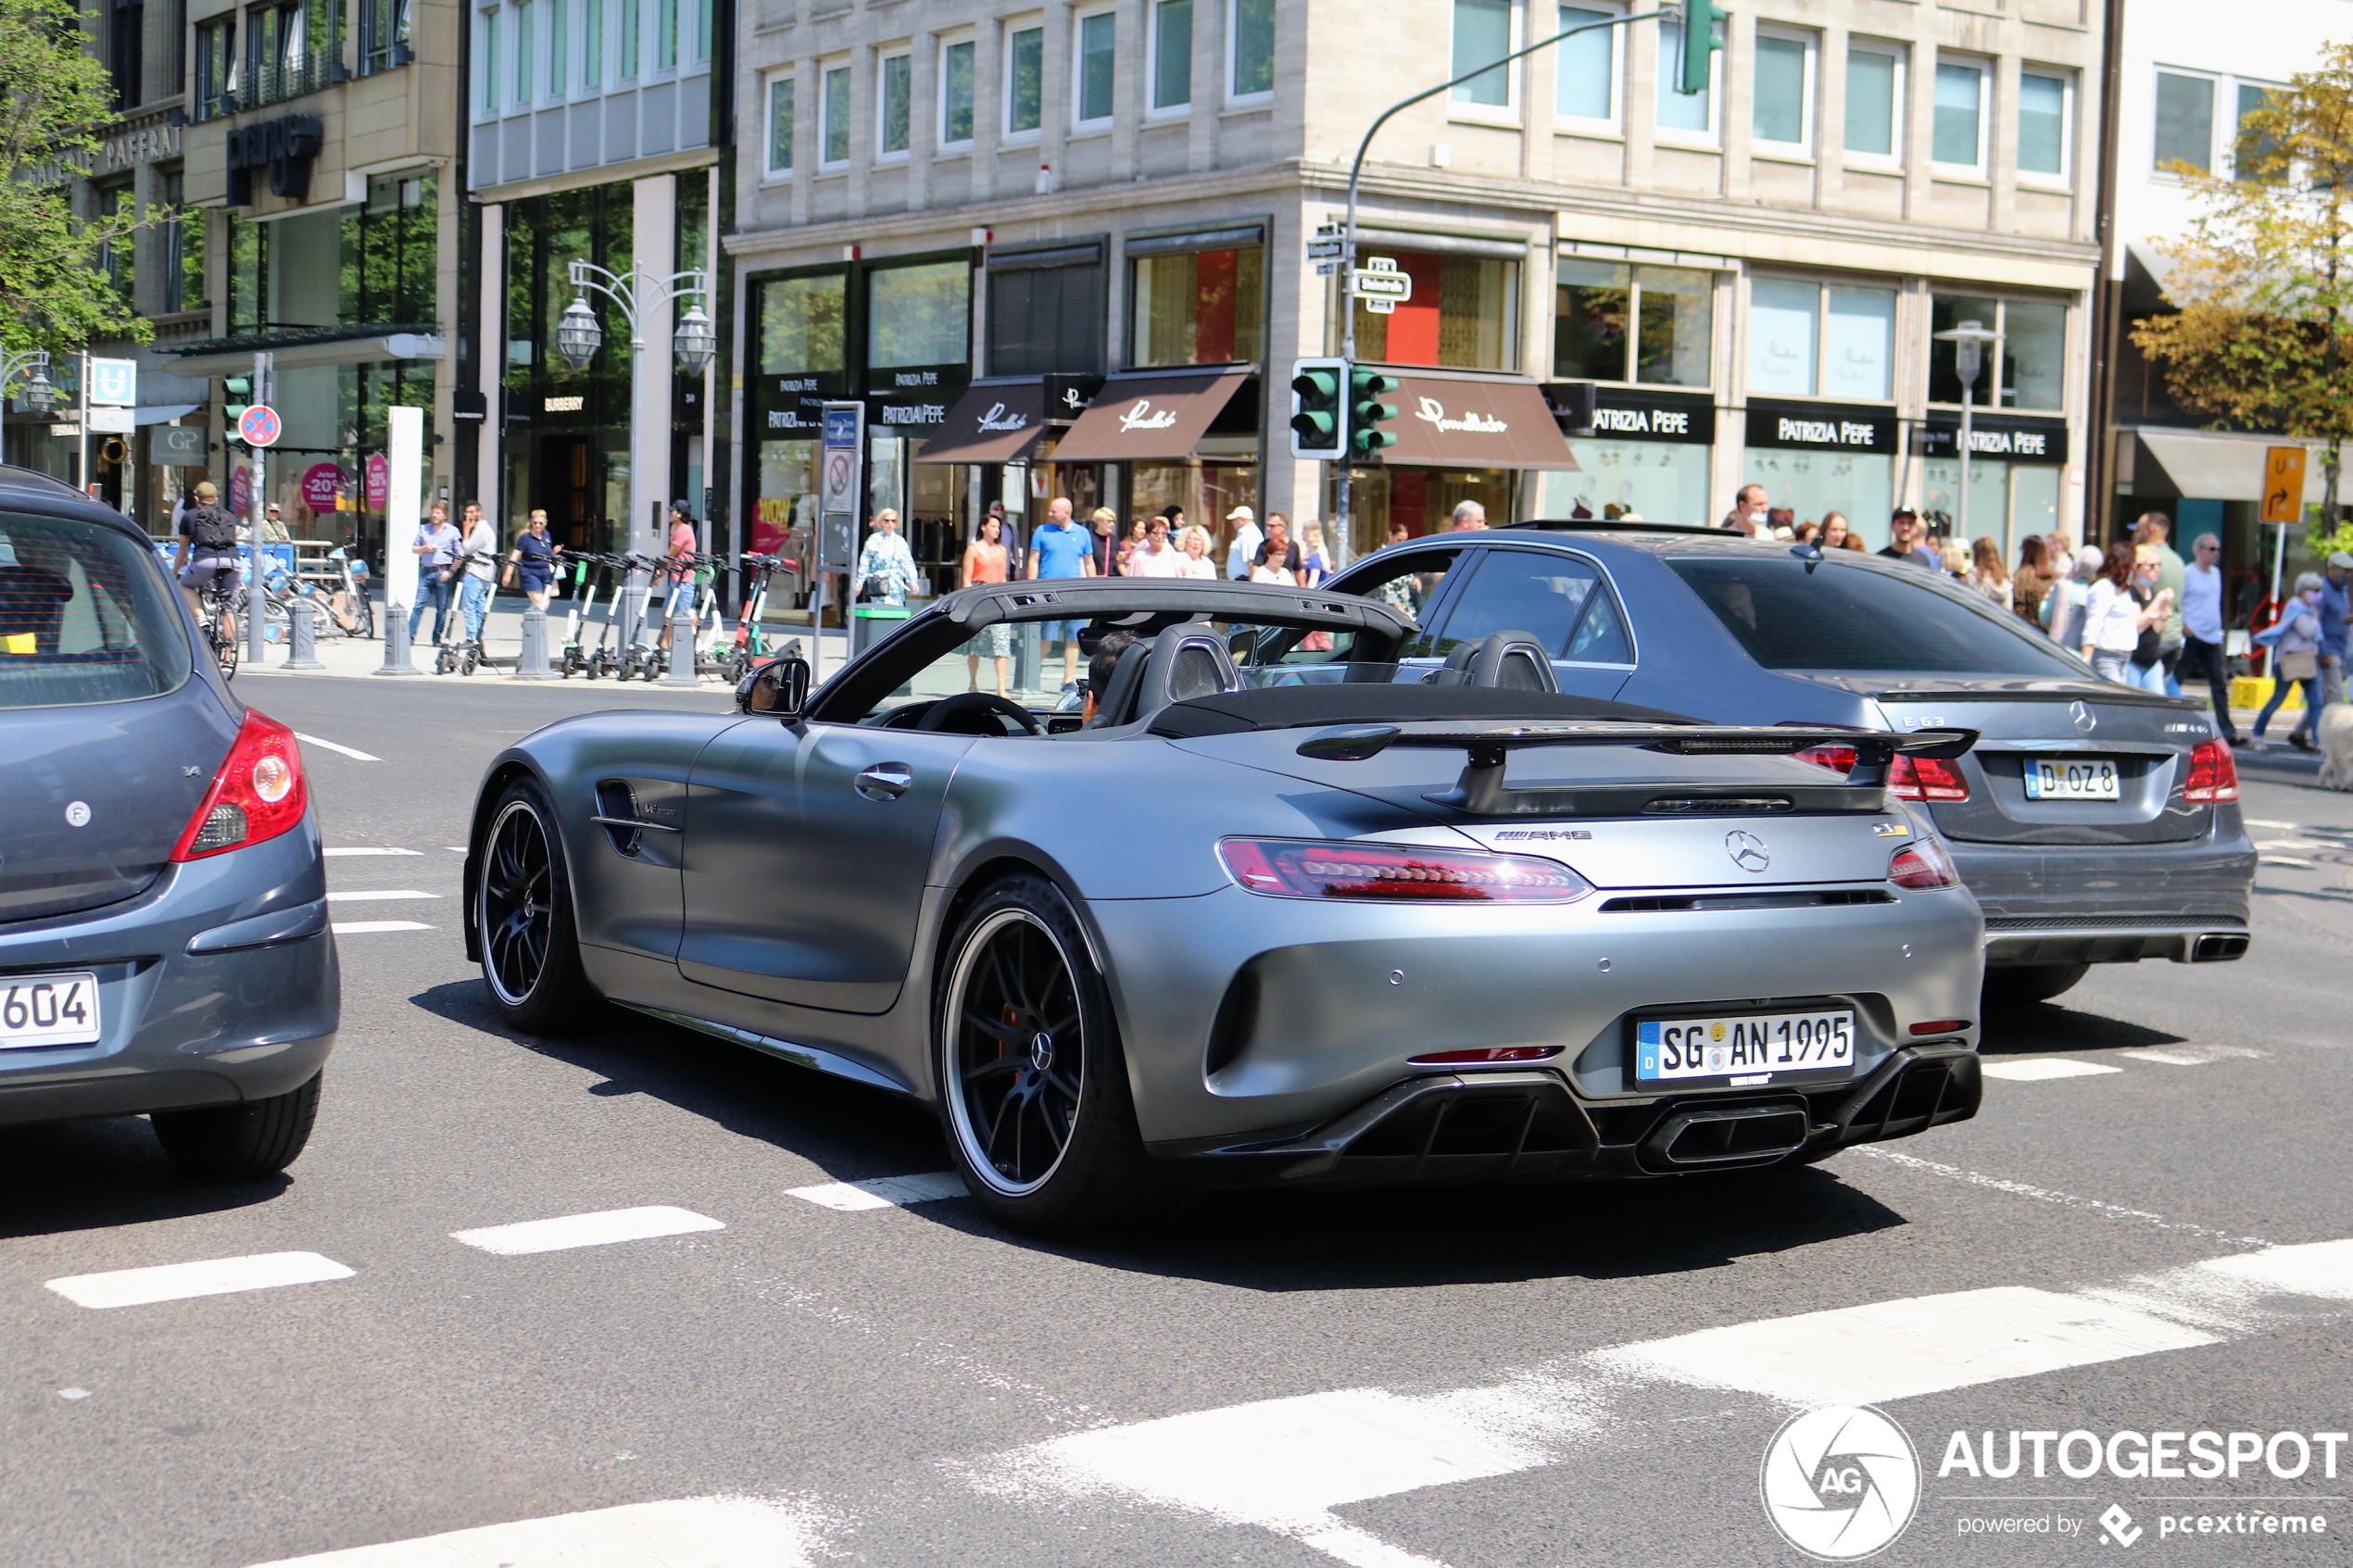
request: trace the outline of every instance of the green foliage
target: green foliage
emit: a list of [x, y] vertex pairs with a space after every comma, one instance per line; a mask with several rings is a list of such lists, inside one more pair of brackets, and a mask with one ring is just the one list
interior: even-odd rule
[[137, 220], [132, 213], [82, 222], [73, 218], [61, 175], [96, 153], [98, 128], [113, 118], [110, 86], [102, 64], [90, 54], [73, 0], [0, 0], [0, 98], [9, 108], [0, 119], [0, 348], [12, 352], [38, 346], [59, 352], [79, 348], [96, 336], [128, 335], [145, 342], [151, 329], [132, 312], [99, 262], [109, 244], [128, 245]]

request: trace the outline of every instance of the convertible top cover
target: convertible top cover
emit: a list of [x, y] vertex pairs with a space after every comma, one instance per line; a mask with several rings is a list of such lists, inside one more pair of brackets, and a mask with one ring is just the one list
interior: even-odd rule
[[1578, 696], [1506, 688], [1390, 684], [1380, 682], [1286, 685], [1216, 694], [1173, 704], [1160, 710], [1148, 727], [1151, 734], [1176, 738], [1336, 724], [1456, 720], [1515, 721], [1554, 724], [1577, 720], [1675, 724], [1698, 723], [1688, 717], [1644, 707]]
[[1176, 616], [1307, 627], [1372, 631], [1390, 639], [1401, 639], [1416, 630], [1411, 618], [1386, 604], [1365, 598], [1269, 584], [1173, 579], [1080, 578], [977, 585], [942, 596], [935, 612], [969, 630], [1006, 621], [1079, 620], [1116, 622], [1127, 617]]

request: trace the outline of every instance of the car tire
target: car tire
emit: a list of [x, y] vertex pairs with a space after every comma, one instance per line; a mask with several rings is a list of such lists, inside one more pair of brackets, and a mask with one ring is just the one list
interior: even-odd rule
[[484, 986], [494, 1010], [507, 1025], [524, 1034], [556, 1035], [571, 1033], [592, 1021], [601, 1005], [581, 965], [567, 865], [554, 814], [535, 780], [510, 783], [494, 807], [474, 872], [472, 912]]
[[1986, 1008], [2024, 1006], [2053, 999], [2077, 985], [2088, 973], [2089, 964], [2042, 964], [1990, 968], [1985, 971], [1982, 994]]
[[1066, 1235], [1117, 1227], [1168, 1214], [1184, 1206], [1187, 1195], [1161, 1173], [1142, 1147], [1109, 994], [1068, 902], [1046, 878], [1026, 873], [996, 883], [973, 902], [946, 948], [934, 1037], [934, 1062], [947, 1141], [967, 1187], [985, 1210], [1009, 1229], [1035, 1235]]
[[296, 1089], [281, 1095], [232, 1105], [152, 1113], [150, 1120], [166, 1154], [182, 1175], [200, 1180], [255, 1180], [282, 1172], [301, 1154], [314, 1125], [322, 1081], [316, 1075]]

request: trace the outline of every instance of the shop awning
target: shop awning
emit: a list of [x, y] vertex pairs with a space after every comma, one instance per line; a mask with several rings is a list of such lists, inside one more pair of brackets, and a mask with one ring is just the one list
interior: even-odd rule
[[1054, 451], [1057, 463], [1168, 459], [1189, 457], [1227, 402], [1248, 379], [1247, 371], [1219, 370], [1111, 377]]
[[2323, 495], [2325, 481], [2321, 449], [2309, 443], [2283, 437], [2140, 429], [2122, 433], [2139, 450], [2125, 453], [2117, 477], [2119, 488], [2146, 497], [2174, 496], [2208, 500], [2261, 501], [2266, 448], [2274, 445], [2306, 446], [2310, 453], [2306, 469], [2306, 503], [2318, 503]]
[[1405, 373], [1398, 376], [1402, 387], [1390, 399], [1399, 408], [1399, 417], [1386, 427], [1399, 438], [1381, 457], [1387, 466], [1577, 470], [1579, 467], [1537, 383], [1522, 380], [1441, 377]]
[[928, 439], [918, 460], [925, 462], [994, 463], [1016, 460], [1027, 453], [1046, 429], [1046, 390], [1041, 378], [974, 383], [949, 410], [941, 433]]

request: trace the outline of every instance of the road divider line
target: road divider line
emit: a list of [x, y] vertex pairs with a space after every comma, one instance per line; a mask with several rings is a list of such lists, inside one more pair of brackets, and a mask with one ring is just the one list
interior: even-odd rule
[[396, 921], [332, 922], [331, 929], [337, 935], [363, 935], [414, 931], [426, 931], [435, 929], [432, 925], [414, 922]]
[[350, 1278], [356, 1271], [315, 1252], [290, 1251], [69, 1276], [46, 1282], [47, 1288], [85, 1308], [107, 1309]]
[[950, 1171], [821, 1185], [790, 1189], [786, 1194], [823, 1207], [842, 1211], [857, 1211], [897, 1207], [970, 1196], [961, 1177]]
[[1927, 1160], [1880, 1146], [1863, 1145], [1843, 1152], [1890, 1163], [1902, 1168], [2007, 1194], [2108, 1217], [2136, 1220], [2161, 1229], [2179, 1231], [2249, 1247], [2270, 1248], [2274, 1245], [2267, 1238], [2240, 1236], [2185, 1222], [2168, 1220], [2162, 1215], [2069, 1194]]
[[790, 1503], [736, 1496], [649, 1502], [470, 1528], [407, 1540], [343, 1549], [260, 1565], [256, 1568], [650, 1568], [657, 1564], [693, 1564], [697, 1568], [809, 1568], [824, 1546], [827, 1524], [813, 1511]]
[[370, 762], [382, 761], [380, 758], [359, 749], [297, 732], [296, 735], [296, 740], [306, 745], [318, 746], [358, 761]]
[[621, 1242], [724, 1229], [724, 1223], [674, 1206], [648, 1206], [454, 1232], [452, 1238], [471, 1247], [499, 1255], [524, 1255], [613, 1244]]
[[2263, 1060], [2270, 1053], [2255, 1048], [2223, 1045], [2207, 1046], [2184, 1045], [2176, 1047], [2132, 1048], [2119, 1051], [2118, 1055], [2136, 1060], [2176, 1066], [2197, 1066], [2226, 1060]]
[[419, 890], [408, 889], [404, 890], [348, 890], [330, 891], [327, 896], [330, 903], [347, 902], [439, 899], [443, 895]]
[[2036, 1082], [2119, 1073], [2123, 1070], [2112, 1065], [2070, 1059], [2028, 1059], [2020, 1060], [1986, 1060], [1982, 1062], [1981, 1071], [1987, 1077], [2017, 1082]]
[[371, 847], [339, 847], [323, 848], [322, 854], [328, 857], [416, 857], [422, 855], [421, 851], [409, 848]]

